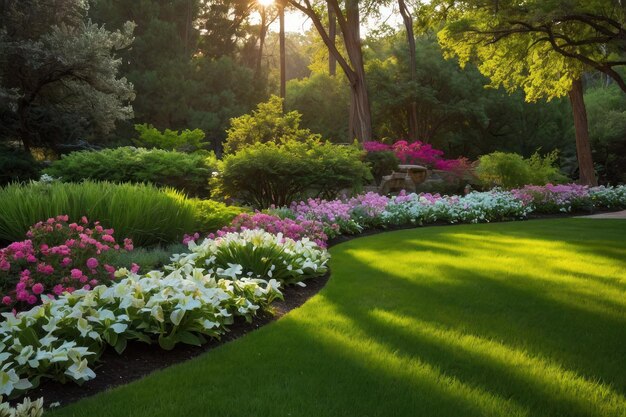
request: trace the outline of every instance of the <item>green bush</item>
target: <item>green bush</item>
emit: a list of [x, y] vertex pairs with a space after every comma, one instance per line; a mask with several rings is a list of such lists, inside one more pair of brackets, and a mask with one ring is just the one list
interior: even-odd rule
[[140, 146], [148, 148], [156, 148], [166, 150], [173, 150], [189, 152], [201, 149], [208, 144], [202, 140], [205, 138], [205, 133], [200, 129], [177, 131], [166, 129], [162, 132], [151, 125], [145, 124], [136, 124], [135, 129], [139, 134], [139, 138], [134, 141]]
[[309, 130], [300, 128], [301, 114], [296, 111], [284, 113], [282, 107], [283, 103], [282, 99], [272, 95], [268, 102], [262, 103], [251, 114], [247, 114], [231, 119], [231, 126], [227, 131], [227, 137], [224, 147], [224, 153], [233, 153], [245, 147], [259, 143], [274, 142], [279, 143], [294, 140], [303, 141], [319, 139], [319, 135], [315, 135]]
[[342, 189], [359, 190], [366, 181], [372, 180], [368, 166], [362, 161], [363, 153], [357, 146], [346, 146], [312, 140], [302, 142], [291, 140], [281, 144], [269, 142], [243, 148], [234, 154], [228, 155], [224, 158], [220, 174], [215, 180], [216, 188], [224, 197], [237, 199], [256, 208], [263, 209], [273, 204], [279, 206], [286, 205], [297, 199], [312, 197], [332, 198], [337, 196]]
[[184, 234], [195, 230], [197, 222], [195, 204], [181, 193], [173, 189], [160, 189], [151, 185], [85, 181], [81, 183], [64, 183], [58, 182], [48, 183], [12, 184], [0, 189], [0, 239], [8, 241], [23, 240], [26, 232], [31, 225], [59, 214], [67, 214], [75, 221], [86, 215], [90, 220], [99, 220], [103, 225], [115, 229], [116, 236], [132, 238], [137, 246], [179, 242]]
[[215, 231], [225, 226], [229, 225], [232, 220], [238, 215], [247, 211], [246, 209], [234, 206], [229, 206], [223, 203], [211, 200], [205, 200], [193, 199], [195, 210], [196, 221], [197, 225], [195, 231], [200, 231], [204, 232]]
[[371, 169], [372, 174], [377, 184], [379, 184], [383, 176], [390, 175], [393, 171], [398, 169], [399, 160], [393, 151], [379, 151], [377, 152], [368, 152], [365, 158], [365, 162], [369, 164]]
[[27, 181], [32, 179], [36, 179], [39, 177], [41, 168], [40, 164], [36, 162], [30, 154], [9, 146], [4, 145], [0, 145], [0, 186], [7, 184], [14, 181]]
[[496, 152], [480, 157], [476, 173], [480, 181], [486, 186], [499, 186], [508, 189], [519, 187], [526, 185], [544, 185], [548, 183], [561, 183], [567, 181], [567, 177], [563, 175], [555, 164], [558, 156], [557, 152], [553, 151], [543, 157], [536, 153], [528, 159], [524, 159], [521, 155], [513, 153]]
[[70, 153], [54, 163], [43, 172], [65, 182], [79, 182], [85, 179], [116, 182], [149, 183], [163, 187], [172, 187], [194, 196], [206, 196], [210, 195], [209, 184], [209, 179], [217, 166], [217, 159], [213, 153], [203, 152], [188, 154], [174, 151], [127, 147], [97, 151], [82, 151]]

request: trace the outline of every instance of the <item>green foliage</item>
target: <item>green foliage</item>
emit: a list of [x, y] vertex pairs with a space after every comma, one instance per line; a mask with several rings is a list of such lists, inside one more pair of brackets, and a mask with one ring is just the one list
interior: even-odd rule
[[135, 115], [133, 123], [121, 127], [116, 133], [118, 137], [126, 138], [133, 134], [134, 123], [149, 123], [160, 129], [199, 129], [206, 133], [215, 151], [220, 149], [230, 119], [250, 111], [260, 101], [267, 99], [267, 81], [262, 77], [255, 77], [254, 67], [243, 63], [239, 48], [256, 28], [248, 24], [249, 4], [224, 1], [201, 2], [196, 0], [148, 1], [125, 2], [110, 0], [100, 0], [90, 3], [89, 15], [95, 22], [106, 24], [108, 28], [120, 28], [126, 20], [133, 20], [137, 25], [133, 46], [122, 53], [123, 63], [122, 72], [135, 87], [137, 97], [133, 104]]
[[26, 2], [11, 0], [4, 3], [0, 25], [0, 77], [5, 91], [11, 91], [7, 100], [0, 100], [0, 138], [20, 139], [27, 149], [32, 146], [50, 147], [103, 136], [113, 130], [117, 121], [132, 118], [133, 112], [130, 103], [135, 97], [132, 84], [117, 74], [122, 63], [116, 54], [131, 45], [134, 25], [126, 20], [120, 23], [119, 30], [112, 32], [86, 18], [88, 3], [82, 0], [65, 0], [62, 6], [44, 1], [34, 0]]
[[32, 179], [36, 179], [39, 177], [41, 167], [30, 154], [22, 151], [13, 147], [0, 144], [0, 187], [14, 181], [27, 181]]
[[219, 192], [226, 197], [234, 198], [259, 209], [266, 208], [273, 204], [279, 206], [286, 205], [297, 199], [305, 198], [309, 196], [334, 197], [343, 189], [353, 190], [358, 189], [367, 181], [371, 179], [371, 175], [366, 164], [362, 162], [363, 153], [356, 145], [345, 146], [312, 140], [305, 142], [290, 140], [280, 144], [269, 142], [245, 147], [233, 154], [227, 155], [224, 159], [220, 175], [216, 179]]
[[348, 138], [349, 100], [349, 88], [345, 80], [339, 76], [332, 77], [326, 74], [316, 73], [307, 78], [292, 80], [287, 83], [287, 89], [286, 108], [302, 113], [302, 125], [312, 131], [320, 133], [323, 138], [327, 138], [335, 142], [344, 142]]
[[145, 124], [135, 124], [135, 130], [139, 133], [139, 137], [136, 141], [139, 146], [147, 148], [155, 148], [167, 150], [172, 150], [188, 152], [203, 148], [205, 144], [203, 140], [205, 137], [205, 133], [199, 129], [190, 130], [186, 129], [180, 132], [166, 129], [162, 132], [151, 125]]
[[173, 189], [160, 189], [151, 185], [135, 184], [116, 184], [108, 182], [85, 181], [79, 184], [54, 182], [48, 183], [12, 184], [0, 189], [0, 239], [8, 241], [23, 240], [25, 233], [31, 225], [59, 214], [66, 214], [75, 220], [87, 215], [91, 219], [100, 221], [103, 225], [114, 229], [117, 236], [131, 237], [137, 246], [179, 242], [184, 234], [195, 229], [196, 221], [194, 204], [181, 193]]
[[585, 95], [590, 131], [590, 137], [595, 160], [601, 181], [615, 184], [626, 182], [626, 95], [615, 85], [591, 87]]
[[108, 253], [106, 259], [107, 263], [121, 267], [124, 267], [130, 270], [133, 264], [140, 265], [140, 272], [145, 273], [160, 268], [169, 263], [170, 259], [173, 254], [184, 253], [187, 251], [187, 247], [179, 242], [164, 246], [157, 246], [149, 248], [139, 247], [129, 252], [117, 251], [112, 254]]
[[462, 70], [456, 62], [443, 59], [440, 46], [431, 34], [420, 35], [416, 39], [417, 72], [415, 83], [410, 79], [407, 47], [404, 33], [386, 38], [368, 41], [369, 58], [366, 63], [367, 78], [371, 94], [373, 124], [376, 136], [383, 138], [406, 138], [408, 134], [408, 111], [413, 100], [416, 104], [419, 139], [445, 150], [449, 157], [465, 156], [471, 159], [496, 150], [519, 153], [528, 157], [539, 147], [547, 151], [561, 148], [564, 156], [575, 156], [571, 128], [571, 111], [566, 100], [556, 99], [551, 102], [525, 103], [522, 91], [510, 95], [503, 89], [484, 88], [488, 81], [471, 62]]
[[284, 114], [282, 108], [283, 103], [281, 98], [277, 96], [271, 96], [269, 101], [259, 104], [252, 114], [247, 114], [231, 119], [231, 126], [227, 131], [227, 137], [224, 147], [224, 153], [233, 153], [247, 146], [259, 143], [274, 142], [280, 143], [292, 140], [303, 141], [319, 138], [319, 135], [312, 134], [310, 130], [300, 128], [301, 114], [296, 111], [292, 111]]
[[527, 159], [524, 159], [521, 155], [513, 153], [495, 152], [480, 157], [476, 173], [480, 181], [487, 186], [499, 186], [508, 189], [519, 187], [530, 184], [535, 185], [544, 185], [548, 183], [556, 183], [565, 182], [567, 179], [555, 165], [558, 157], [558, 152], [554, 151], [547, 154], [543, 157], [537, 152]]
[[381, 151], [377, 152], [368, 152], [365, 157], [365, 162], [369, 164], [371, 169], [372, 175], [376, 182], [380, 183], [382, 176], [391, 174], [393, 171], [398, 169], [399, 162], [400, 162], [393, 151]]
[[74, 152], [64, 156], [44, 170], [45, 173], [66, 182], [79, 182], [86, 179], [116, 182], [151, 183], [155, 185], [172, 187], [195, 196], [209, 196], [209, 180], [212, 174], [217, 168], [217, 161], [214, 153], [199, 153], [189, 154], [173, 151], [127, 147], [97, 151], [86, 151]]
[[195, 210], [195, 214], [197, 225], [195, 229], [204, 232], [210, 232], [218, 230], [228, 225], [237, 215], [249, 211], [243, 208], [235, 206], [229, 206], [223, 203], [211, 200], [205, 200], [193, 199]]

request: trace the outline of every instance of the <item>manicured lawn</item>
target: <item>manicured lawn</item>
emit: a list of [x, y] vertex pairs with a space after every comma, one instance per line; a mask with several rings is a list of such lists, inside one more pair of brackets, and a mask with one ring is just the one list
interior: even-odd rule
[[149, 417], [248, 416], [411, 416], [626, 416], [626, 220], [561, 219], [511, 223], [424, 228], [383, 234], [354, 240], [332, 248], [332, 277], [325, 289], [298, 310], [254, 333], [186, 363], [158, 372], [147, 378], [49, 414], [53, 416], [142, 416]]

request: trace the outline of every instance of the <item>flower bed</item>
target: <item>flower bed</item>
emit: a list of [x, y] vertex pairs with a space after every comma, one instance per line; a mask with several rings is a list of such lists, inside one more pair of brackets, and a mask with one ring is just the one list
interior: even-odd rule
[[325, 274], [329, 254], [307, 238], [297, 241], [260, 230], [247, 230], [239, 233], [228, 233], [215, 239], [205, 239], [201, 244], [189, 243], [190, 254], [175, 255], [163, 271], [154, 271], [141, 275], [123, 268], [113, 273], [120, 282], [62, 293], [57, 299], [41, 297], [42, 305], [17, 313], [3, 313], [4, 320], [0, 324], [0, 394], [15, 394], [36, 386], [41, 378], [82, 382], [96, 377], [90, 366], [98, 358], [106, 346], [112, 346], [119, 354], [124, 350], [128, 341], [157, 342], [163, 349], [171, 349], [178, 343], [201, 345], [209, 337], [219, 337], [237, 316], [250, 320], [260, 311], [266, 311], [273, 299], [283, 297], [279, 287], [284, 283], [296, 283], [308, 278]]

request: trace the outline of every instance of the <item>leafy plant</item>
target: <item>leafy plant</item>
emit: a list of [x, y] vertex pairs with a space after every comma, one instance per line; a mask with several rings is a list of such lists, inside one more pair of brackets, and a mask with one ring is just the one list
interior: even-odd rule
[[166, 129], [162, 132], [153, 126], [148, 124], [136, 124], [135, 129], [139, 134], [139, 138], [135, 140], [139, 146], [149, 148], [154, 148], [166, 150], [172, 150], [188, 152], [198, 150], [203, 148], [208, 144], [203, 141], [205, 134], [202, 130], [198, 129], [191, 130], [187, 129], [180, 131]]
[[232, 220], [242, 213], [246, 212], [246, 209], [235, 206], [230, 206], [223, 203], [211, 200], [206, 200], [192, 199], [195, 210], [195, 216], [197, 224], [196, 229], [204, 232], [215, 231], [231, 223]]
[[376, 152], [368, 152], [365, 157], [365, 162], [370, 165], [372, 174], [377, 184], [379, 184], [383, 176], [390, 175], [393, 171], [398, 169], [399, 162], [400, 162], [394, 152], [390, 151], [380, 151]]
[[565, 182], [567, 179], [555, 165], [558, 155], [557, 151], [553, 151], [542, 158], [537, 151], [530, 159], [524, 159], [521, 155], [513, 153], [496, 152], [480, 157], [476, 173], [480, 181], [487, 186], [500, 186], [508, 189], [528, 185], [544, 185], [548, 183], [554, 183]]
[[99, 219], [104, 227], [114, 229], [119, 235], [131, 238], [138, 246], [178, 242], [185, 232], [196, 230], [196, 210], [194, 204], [180, 192], [170, 188], [160, 189], [152, 185], [85, 181], [81, 183], [46, 183], [12, 184], [0, 189], [0, 238], [9, 242], [22, 240], [31, 225], [41, 220], [56, 216], [63, 212], [73, 219], [79, 219], [86, 214]]
[[271, 96], [269, 101], [259, 104], [252, 114], [247, 114], [231, 119], [231, 126], [227, 131], [227, 136], [224, 148], [224, 153], [233, 153], [247, 146], [260, 143], [273, 142], [280, 143], [293, 140], [300, 141], [315, 140], [321, 138], [309, 130], [300, 128], [301, 114], [296, 111], [283, 113], [283, 100], [276, 96]]
[[355, 146], [344, 146], [312, 140], [305, 142], [291, 140], [279, 145], [272, 142], [258, 144], [243, 148], [236, 153], [225, 156], [220, 174], [215, 180], [218, 190], [223, 196], [237, 199], [258, 209], [266, 208], [272, 205], [284, 206], [297, 199], [313, 196], [333, 197], [346, 188], [349, 192], [360, 187], [372, 177], [367, 166], [362, 161], [362, 152]]
[[97, 151], [83, 151], [71, 153], [54, 162], [44, 172], [65, 182], [79, 182], [85, 179], [116, 182], [151, 183], [158, 186], [173, 187], [194, 196], [209, 196], [209, 180], [217, 165], [217, 159], [212, 152], [188, 154], [174, 151], [128, 147]]
[[14, 181], [26, 181], [38, 178], [41, 167], [30, 154], [6, 145], [0, 144], [0, 187]]

